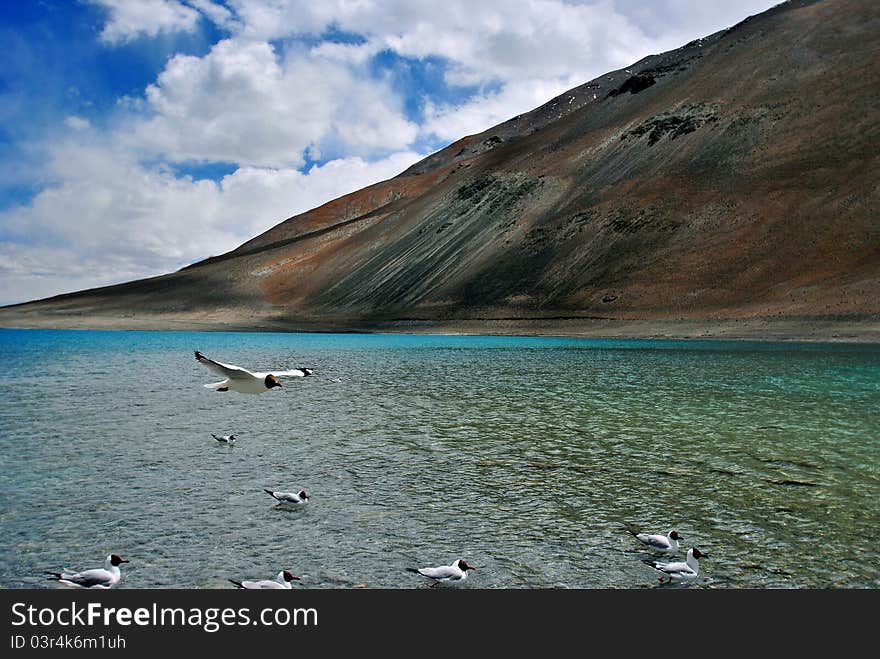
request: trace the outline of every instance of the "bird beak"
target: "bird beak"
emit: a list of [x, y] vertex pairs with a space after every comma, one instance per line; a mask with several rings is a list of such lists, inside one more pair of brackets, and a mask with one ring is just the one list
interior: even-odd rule
[[121, 559], [120, 563], [129, 563], [130, 561], [126, 559]]
[[293, 576], [292, 574], [292, 580], [301, 580], [301, 578], [297, 576]]

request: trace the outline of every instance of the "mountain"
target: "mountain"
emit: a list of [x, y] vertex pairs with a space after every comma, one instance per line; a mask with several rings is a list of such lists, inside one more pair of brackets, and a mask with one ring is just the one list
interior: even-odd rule
[[880, 341], [880, 13], [880, 4], [870, 0], [803, 1], [788, 2], [715, 34], [599, 77], [478, 135], [463, 138], [392, 178], [288, 219], [232, 251], [171, 274], [0, 309], [0, 325], [158, 328], [365, 329], [659, 335], [871, 337]]

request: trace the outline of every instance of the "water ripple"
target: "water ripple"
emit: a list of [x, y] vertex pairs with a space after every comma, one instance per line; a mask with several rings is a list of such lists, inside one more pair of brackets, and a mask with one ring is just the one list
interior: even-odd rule
[[[675, 526], [687, 540], [711, 553], [698, 586], [719, 588], [879, 587], [875, 537], [880, 529], [878, 454], [880, 398], [880, 350], [869, 347], [504, 338], [210, 333], [0, 331], [0, 584], [5, 587], [43, 587], [42, 570], [91, 567], [111, 550], [130, 558], [122, 588], [227, 587], [227, 578], [267, 578], [285, 566], [304, 576], [301, 587], [426, 587], [403, 568], [465, 557], [478, 568], [466, 587], [513, 588], [552, 587], [622, 588], [654, 587], [657, 578], [622, 523], [664, 532]], [[200, 387], [213, 376], [191, 358], [193, 348], [237, 364], [316, 366], [316, 375], [257, 398], [218, 394]], [[279, 510], [262, 488], [308, 488], [313, 498], [306, 510]], [[218, 446], [209, 433], [238, 433], [237, 446]], [[44, 386], [30, 386], [37, 361]]]

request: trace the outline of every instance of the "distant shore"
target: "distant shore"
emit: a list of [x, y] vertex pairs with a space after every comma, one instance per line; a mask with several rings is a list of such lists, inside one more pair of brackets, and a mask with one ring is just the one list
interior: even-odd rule
[[170, 315], [82, 315], [44, 314], [7, 309], [0, 311], [0, 328], [178, 331], [327, 332], [475, 335], [548, 336], [624, 339], [678, 339], [874, 343], [880, 344], [880, 318], [857, 320], [744, 318], [740, 319], [604, 319], [582, 318], [520, 319], [476, 318], [445, 320], [406, 319], [364, 322], [322, 322], [240, 316], [228, 322], [215, 316]]

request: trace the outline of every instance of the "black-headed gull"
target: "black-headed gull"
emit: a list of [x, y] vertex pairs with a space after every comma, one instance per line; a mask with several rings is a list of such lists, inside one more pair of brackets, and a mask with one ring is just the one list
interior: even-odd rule
[[247, 581], [238, 581], [230, 579], [229, 581], [239, 588], [244, 589], [292, 589], [292, 580], [300, 580], [300, 577], [295, 576], [287, 570], [280, 571], [274, 580]]
[[689, 580], [697, 578], [699, 574], [698, 558], [708, 558], [708, 555], [704, 554], [697, 548], [693, 548], [687, 551], [686, 562], [675, 562], [665, 563], [653, 561], [644, 561], [649, 565], [663, 574], [661, 582], [665, 576], [670, 580]]
[[240, 393], [259, 394], [270, 390], [275, 387], [282, 387], [277, 377], [305, 377], [312, 374], [312, 369], [304, 368], [266, 372], [252, 372], [238, 366], [226, 364], [209, 359], [199, 351], [195, 351], [195, 357], [198, 361], [226, 378], [222, 381], [203, 385], [207, 388], [222, 392], [232, 390]]
[[407, 568], [408, 571], [419, 574], [434, 580], [435, 582], [450, 583], [460, 583], [466, 580], [468, 571], [476, 569], [468, 564], [464, 559], [455, 560], [450, 566], [429, 567], [416, 569], [417, 568]]
[[116, 554], [107, 555], [104, 568], [91, 569], [76, 573], [60, 572], [47, 572], [51, 579], [71, 587], [87, 589], [109, 589], [117, 585], [121, 578], [120, 564], [130, 562]]
[[302, 489], [298, 493], [274, 491], [264, 488], [264, 491], [273, 497], [281, 504], [296, 505], [298, 506], [307, 504], [310, 498], [306, 490]]
[[212, 437], [216, 440], [221, 443], [234, 444], [237, 438], [234, 434], [218, 436], [212, 433]]
[[630, 530], [633, 536], [648, 547], [651, 550], [660, 553], [669, 554], [673, 554], [677, 553], [679, 548], [678, 541], [684, 538], [675, 530], [671, 530], [667, 535], [640, 533]]

